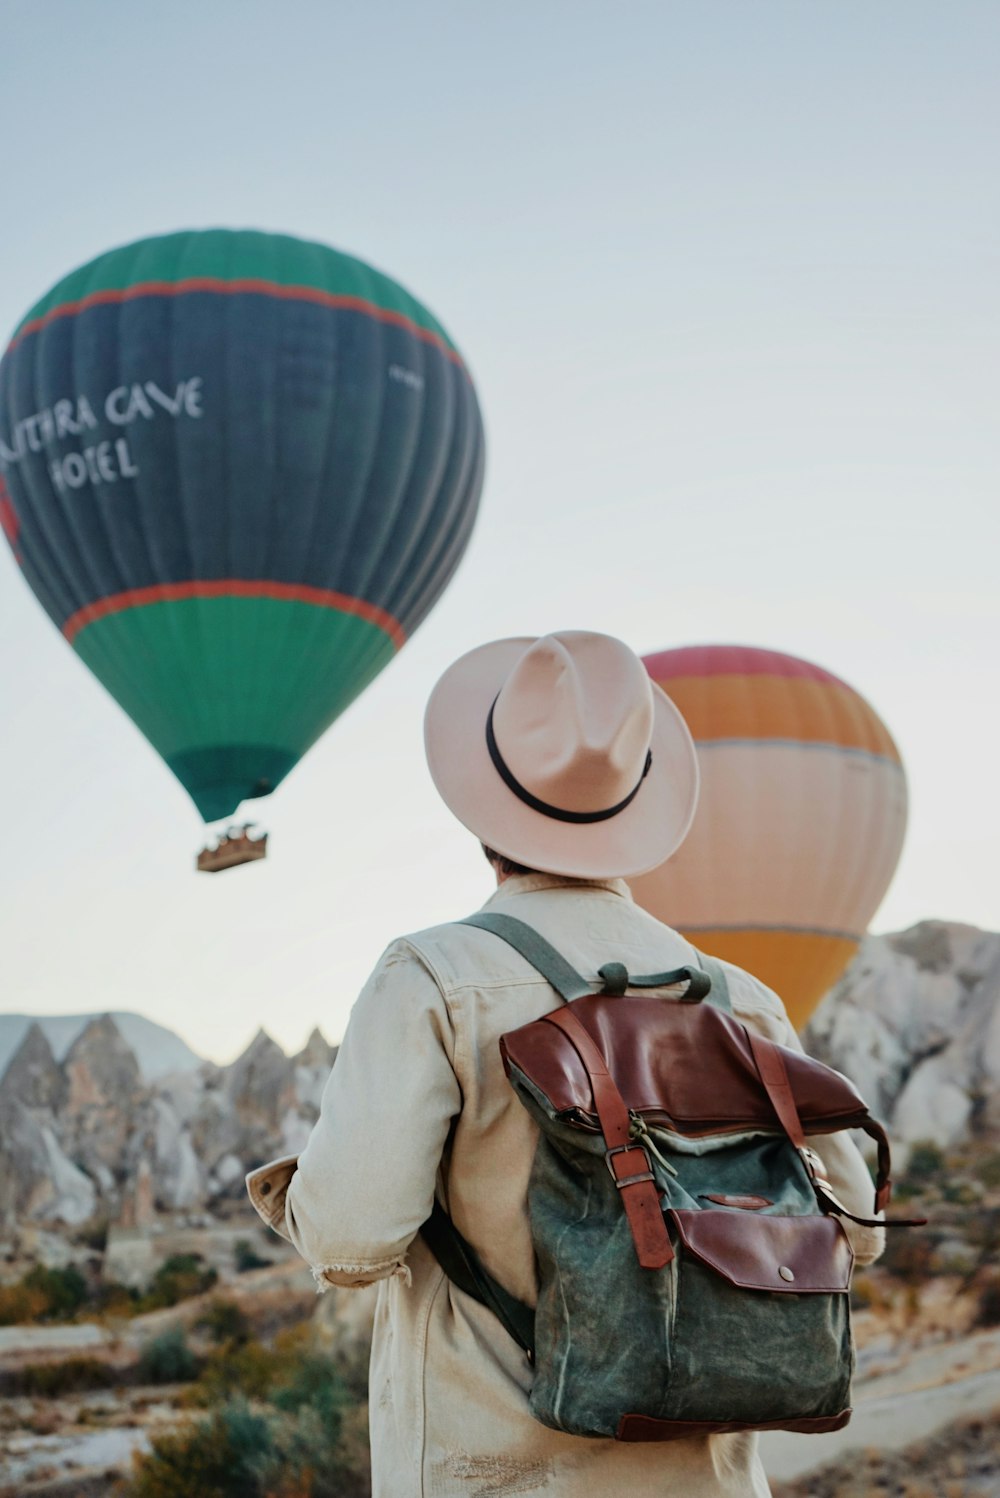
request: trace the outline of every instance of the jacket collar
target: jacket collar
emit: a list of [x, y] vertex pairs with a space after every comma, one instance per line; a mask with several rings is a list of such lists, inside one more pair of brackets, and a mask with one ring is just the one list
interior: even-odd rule
[[627, 882], [621, 878], [593, 880], [537, 872], [523, 875], [512, 875], [503, 882], [485, 903], [489, 906], [516, 895], [557, 888], [573, 889], [579, 892], [608, 892], [632, 902], [633, 897]]

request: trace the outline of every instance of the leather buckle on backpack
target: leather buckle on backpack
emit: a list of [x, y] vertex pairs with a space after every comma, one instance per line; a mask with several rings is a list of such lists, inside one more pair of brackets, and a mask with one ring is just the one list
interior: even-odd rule
[[826, 1183], [826, 1172], [823, 1162], [816, 1152], [807, 1146], [803, 1146], [798, 1152], [805, 1165], [811, 1180]]
[[[655, 1177], [652, 1171], [649, 1156], [645, 1148], [640, 1143], [630, 1142], [625, 1144], [609, 1148], [605, 1153], [605, 1162], [608, 1170], [616, 1186], [620, 1190], [627, 1186], [646, 1181], [655, 1182]], [[629, 1152], [637, 1149], [642, 1155], [648, 1169], [643, 1173], [621, 1178], [616, 1175], [612, 1161], [612, 1157], [616, 1155]]]

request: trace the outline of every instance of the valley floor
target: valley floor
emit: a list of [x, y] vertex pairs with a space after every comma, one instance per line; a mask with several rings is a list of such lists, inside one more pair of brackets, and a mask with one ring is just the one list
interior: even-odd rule
[[[915, 1303], [903, 1293], [885, 1295], [878, 1307], [857, 1312], [855, 1324], [859, 1349], [854, 1418], [844, 1430], [822, 1438], [770, 1432], [761, 1439], [764, 1458], [776, 1498], [996, 1498], [1000, 1495], [1000, 1327], [975, 1329], [972, 1302], [955, 1280], [938, 1279], [924, 1285]], [[174, 1324], [196, 1338], [198, 1319], [218, 1292], [114, 1326], [12, 1327], [0, 1330], [0, 1379], [15, 1380], [19, 1369], [87, 1357], [108, 1360], [121, 1374], [121, 1385], [51, 1398], [12, 1392], [0, 1399], [0, 1496], [6, 1498], [109, 1498], [135, 1451], [145, 1450], [158, 1433], [202, 1414], [185, 1401], [186, 1385], [139, 1386], [131, 1373], [142, 1345]], [[323, 1323], [326, 1347], [363, 1344], [365, 1334], [359, 1296], [329, 1294], [317, 1302], [305, 1267], [293, 1262], [245, 1274], [221, 1291], [251, 1314], [262, 1337], [293, 1316]]]

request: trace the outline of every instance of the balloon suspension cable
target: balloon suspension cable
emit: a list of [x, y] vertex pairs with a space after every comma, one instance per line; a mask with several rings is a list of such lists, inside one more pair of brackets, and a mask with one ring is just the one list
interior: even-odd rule
[[246, 863], [257, 861], [266, 857], [267, 851], [268, 835], [266, 831], [256, 836], [249, 835], [256, 824], [248, 823], [240, 825], [231, 825], [218, 835], [215, 843], [208, 845], [199, 852], [196, 861], [196, 871], [215, 873]]

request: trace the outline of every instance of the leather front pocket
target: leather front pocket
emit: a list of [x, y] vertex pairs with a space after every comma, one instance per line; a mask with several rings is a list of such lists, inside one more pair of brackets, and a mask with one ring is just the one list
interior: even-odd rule
[[745, 1216], [727, 1211], [672, 1210], [668, 1213], [688, 1254], [739, 1288], [797, 1295], [843, 1293], [849, 1289], [854, 1255], [840, 1221], [833, 1216]]

